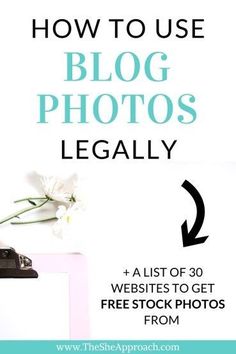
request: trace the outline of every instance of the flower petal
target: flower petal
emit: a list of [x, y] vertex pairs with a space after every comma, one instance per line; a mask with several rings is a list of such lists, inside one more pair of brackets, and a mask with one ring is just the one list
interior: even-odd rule
[[60, 205], [59, 207], [58, 205], [58, 208], [56, 212], [56, 216], [59, 220], [60, 219], [66, 214], [67, 210], [65, 206], [64, 205]]

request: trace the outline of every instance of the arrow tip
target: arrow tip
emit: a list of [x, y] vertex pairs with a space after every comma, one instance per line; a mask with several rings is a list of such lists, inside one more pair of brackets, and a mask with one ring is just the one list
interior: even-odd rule
[[199, 244], [204, 243], [209, 236], [206, 236], [195, 238], [195, 235], [192, 234], [191, 231], [189, 233], [188, 230], [187, 221], [185, 220], [181, 227], [182, 231], [182, 237], [183, 247], [186, 247], [195, 245]]
[[185, 237], [183, 235], [183, 247], [186, 247], [195, 245], [204, 243], [209, 236], [205, 236], [192, 239], [193, 238]]

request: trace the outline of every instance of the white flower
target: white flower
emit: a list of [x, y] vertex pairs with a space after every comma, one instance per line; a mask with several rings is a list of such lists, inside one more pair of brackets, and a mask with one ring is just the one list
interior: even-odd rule
[[79, 211], [80, 207], [79, 203], [75, 203], [70, 205], [67, 209], [63, 204], [59, 206], [56, 213], [57, 221], [53, 226], [53, 231], [55, 235], [62, 238], [65, 234], [67, 231], [68, 227], [78, 220], [79, 216]]
[[69, 203], [74, 191], [74, 183], [75, 176], [73, 176], [67, 181], [54, 177], [41, 176], [41, 182], [44, 194], [48, 197], [54, 201]]

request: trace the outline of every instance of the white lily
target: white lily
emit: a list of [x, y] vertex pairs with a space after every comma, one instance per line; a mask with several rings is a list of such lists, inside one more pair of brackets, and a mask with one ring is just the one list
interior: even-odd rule
[[51, 200], [65, 203], [69, 203], [71, 200], [71, 196], [73, 195], [74, 189], [74, 181], [75, 177], [73, 175], [68, 181], [55, 177], [41, 176], [41, 182], [44, 194]]
[[[81, 202], [79, 200], [79, 195], [76, 184], [77, 179], [76, 175], [72, 175], [71, 177], [65, 180], [55, 177], [44, 176], [40, 176], [41, 188], [43, 191], [43, 195], [39, 196], [34, 196], [16, 200], [15, 203], [28, 202], [28, 206], [11, 214], [4, 218], [0, 220], [0, 224], [8, 221], [14, 219], [10, 223], [15, 225], [22, 224], [28, 224], [40, 222], [45, 222], [57, 219], [57, 222], [55, 226], [54, 231], [63, 227], [71, 222], [78, 210], [81, 206]], [[53, 215], [38, 219], [34, 220], [24, 220], [20, 219], [20, 215], [42, 208], [45, 204], [53, 206], [51, 208]], [[58, 203], [62, 203], [66, 205], [60, 205], [56, 214], [55, 213], [55, 209], [58, 205]], [[61, 232], [54, 232], [58, 234]]]
[[59, 206], [56, 213], [57, 221], [53, 226], [53, 230], [54, 234], [61, 238], [65, 235], [67, 231], [69, 226], [73, 226], [71, 225], [76, 221], [78, 221], [79, 217], [80, 204], [79, 203], [75, 203], [70, 205], [69, 206], [69, 207], [62, 205]]

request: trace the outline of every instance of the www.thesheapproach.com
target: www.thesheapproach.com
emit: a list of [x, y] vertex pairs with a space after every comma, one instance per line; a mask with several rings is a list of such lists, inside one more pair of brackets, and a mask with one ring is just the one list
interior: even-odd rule
[[100, 352], [115, 353], [128, 354], [133, 353], [164, 352], [180, 352], [180, 346], [176, 344], [158, 344], [154, 342], [146, 344], [134, 344], [112, 343], [103, 342], [97, 343], [86, 342], [79, 344], [56, 344], [57, 352], [79, 352], [83, 353], [90, 352], [98, 353]]

